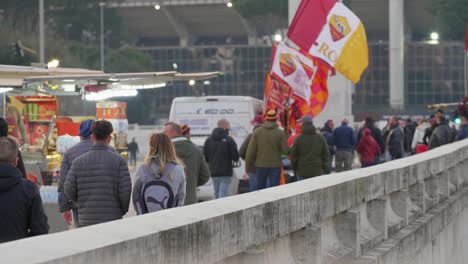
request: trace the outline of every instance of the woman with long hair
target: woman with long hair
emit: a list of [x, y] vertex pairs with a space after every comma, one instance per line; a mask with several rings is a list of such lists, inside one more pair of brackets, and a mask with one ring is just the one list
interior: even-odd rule
[[133, 193], [133, 203], [138, 214], [143, 214], [184, 205], [186, 182], [183, 164], [176, 155], [174, 146], [169, 138], [165, 135], [161, 133], [154, 133], [150, 139], [150, 150], [143, 164], [137, 169]]

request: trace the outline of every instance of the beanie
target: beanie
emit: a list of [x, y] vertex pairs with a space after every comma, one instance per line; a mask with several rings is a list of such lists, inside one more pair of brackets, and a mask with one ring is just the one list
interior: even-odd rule
[[277, 111], [275, 109], [271, 109], [266, 112], [265, 117], [266, 121], [270, 121], [274, 122], [277, 121]]
[[4, 118], [0, 117], [0, 137], [6, 137], [8, 134], [8, 124], [6, 120]]
[[182, 131], [182, 135], [185, 136], [189, 135], [190, 133], [190, 127], [186, 126], [188, 125], [182, 124], [180, 126]]
[[79, 132], [79, 136], [83, 137], [84, 138], [88, 138], [91, 134], [92, 132], [91, 128], [94, 121], [92, 120], [85, 120], [87, 121], [83, 121], [80, 125]]
[[311, 116], [307, 115], [304, 116], [300, 119], [301, 123], [305, 124], [305, 123], [309, 124], [313, 124], [313, 118]]

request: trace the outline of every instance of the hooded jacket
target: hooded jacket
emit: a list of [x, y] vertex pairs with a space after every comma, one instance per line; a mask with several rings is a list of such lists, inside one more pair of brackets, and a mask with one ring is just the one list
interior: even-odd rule
[[302, 126], [302, 134], [297, 137], [295, 142], [292, 147], [291, 152], [291, 166], [298, 176], [305, 178], [309, 178], [322, 175], [325, 171], [329, 170], [330, 156], [328, 145], [324, 137], [316, 132], [316, 127], [312, 124], [306, 124]]
[[0, 170], [0, 243], [48, 233], [49, 227], [47, 223], [47, 217], [44, 211], [40, 194], [38, 189], [35, 184], [21, 177], [20, 172], [10, 164], [0, 163]]
[[372, 137], [372, 133], [370, 129], [369, 128], [365, 128], [362, 132], [362, 136], [357, 146], [357, 150], [358, 152], [361, 156], [361, 162], [364, 163], [370, 164], [375, 162], [376, 156], [381, 154], [381, 149], [376, 140]]
[[213, 131], [211, 136], [206, 139], [204, 146], [203, 151], [205, 159], [209, 166], [211, 177], [232, 176], [233, 174], [233, 162], [239, 162], [239, 155], [236, 144], [232, 137], [228, 135], [227, 131], [222, 128], [215, 128]]
[[197, 187], [205, 184], [209, 180], [210, 176], [210, 172], [207, 164], [204, 158], [201, 150], [194, 144], [184, 137], [179, 137], [172, 139], [175, 147], [177, 156], [182, 160], [185, 166], [186, 171], [186, 192], [185, 205], [193, 204], [197, 203], [197, 198], [196, 189]]
[[78, 207], [79, 226], [87, 226], [111, 221], [121, 219], [127, 212], [129, 208], [131, 189], [131, 181], [126, 161], [118, 154], [109, 150], [108, 146], [103, 144], [95, 144], [90, 151], [74, 160], [65, 181], [64, 190], [66, 195], [72, 202], [77, 203]]
[[246, 160], [246, 171], [252, 171], [256, 168], [279, 168], [282, 166], [281, 155], [288, 155], [289, 151], [286, 134], [278, 128], [278, 125], [274, 122], [267, 122], [255, 130], [252, 136], [251, 141], [248, 146]]

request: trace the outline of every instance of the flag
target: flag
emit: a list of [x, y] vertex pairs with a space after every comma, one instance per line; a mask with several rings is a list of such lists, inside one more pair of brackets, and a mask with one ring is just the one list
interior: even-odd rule
[[465, 41], [465, 51], [468, 52], [468, 23], [466, 26]]
[[302, 1], [288, 30], [287, 37], [302, 50], [306, 51], [313, 56], [321, 59], [327, 63], [354, 83], [358, 82], [362, 74], [368, 65], [368, 50], [365, 30], [363, 25], [357, 16], [343, 4], [336, 0], [302, 0]]
[[291, 88], [292, 94], [305, 100], [309, 99], [311, 95], [311, 86], [313, 77], [315, 74], [316, 68], [311, 57], [308, 57], [300, 52], [286, 45], [285, 43], [280, 42], [274, 47], [271, 71], [271, 75], [278, 81]]

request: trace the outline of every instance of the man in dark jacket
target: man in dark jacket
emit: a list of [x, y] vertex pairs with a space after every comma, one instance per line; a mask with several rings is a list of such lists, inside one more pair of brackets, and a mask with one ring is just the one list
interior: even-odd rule
[[[249, 185], [249, 191], [252, 192], [257, 190], [257, 182], [258, 182], [256, 173], [255, 168], [251, 168], [248, 171], [246, 167], [246, 174], [248, 175]], [[252, 133], [247, 136], [247, 137], [242, 144], [239, 150], [239, 155], [245, 162], [246, 158], [247, 150], [252, 137], [253, 133]], [[254, 131], [263, 124], [263, 122], [258, 124], [254, 124], [253, 132]]]
[[415, 132], [417, 125], [414, 121], [409, 118], [406, 120], [406, 124], [404, 128], [404, 151], [409, 155], [413, 154], [412, 153], [412, 143]]
[[128, 212], [131, 192], [131, 181], [128, 169], [127, 163], [123, 157], [116, 153], [109, 150], [108, 145], [112, 138], [113, 127], [111, 123], [105, 120], [94, 121], [92, 127], [92, 139], [94, 144], [90, 151], [75, 159], [68, 173], [65, 183], [64, 190], [67, 197], [74, 203], [78, 203], [78, 216], [79, 226], [87, 226], [111, 221], [121, 219]]
[[387, 148], [386, 148], [389, 153], [392, 160], [398, 159], [402, 158], [403, 154], [403, 142], [404, 138], [403, 131], [400, 126], [397, 118], [392, 116], [389, 120], [389, 133], [387, 139]]
[[352, 169], [353, 159], [353, 155], [354, 149], [356, 145], [356, 138], [353, 129], [348, 126], [349, 121], [346, 119], [344, 119], [340, 127], [336, 128], [333, 132], [333, 138], [336, 148], [336, 158], [335, 156], [336, 170], [338, 172], [347, 171]]
[[269, 187], [277, 186], [280, 184], [281, 170], [282, 164], [281, 155], [288, 155], [289, 151], [286, 134], [278, 128], [277, 121], [278, 115], [276, 110], [269, 110], [266, 115], [266, 123], [254, 131], [250, 142], [248, 146], [246, 158], [246, 170], [249, 171], [255, 169], [258, 181], [258, 191], [267, 187], [267, 180], [269, 183]]
[[436, 118], [437, 126], [433, 132], [430, 138], [429, 146], [429, 149], [433, 149], [443, 145], [445, 145], [453, 142], [453, 133], [446, 119], [443, 115], [440, 115], [440, 116]]
[[203, 150], [206, 162], [208, 163], [215, 192], [216, 199], [228, 196], [229, 192], [229, 187], [231, 182], [231, 178], [233, 174], [233, 162], [239, 162], [239, 155], [236, 144], [233, 138], [228, 135], [230, 124], [225, 118], [218, 121], [218, 127], [213, 130], [212, 134], [205, 142]]
[[65, 222], [69, 225], [71, 224], [72, 214], [73, 212], [73, 218], [75, 227], [78, 227], [78, 212], [77, 205], [73, 205], [69, 198], [65, 195], [64, 190], [64, 186], [67, 176], [72, 164], [75, 159], [91, 150], [93, 143], [90, 137], [92, 132], [91, 127], [93, 123], [93, 120], [87, 120], [80, 123], [79, 134], [81, 140], [79, 143], [72, 147], [63, 155], [60, 170], [60, 175], [58, 187], [58, 195], [59, 209]]
[[139, 152], [139, 148], [137, 143], [136, 142], [134, 137], [131, 142], [128, 144], [127, 148], [130, 155], [129, 154], [129, 158], [130, 166], [136, 167], [137, 159], [137, 153]]
[[210, 179], [210, 173], [202, 152], [197, 146], [182, 135], [182, 130], [179, 124], [171, 122], [165, 124], [163, 133], [171, 139], [175, 147], [177, 156], [183, 161], [186, 169], [186, 196], [184, 204], [187, 205], [198, 203], [196, 189], [197, 187], [205, 184]]
[[324, 172], [327, 174], [331, 173], [332, 168], [332, 164], [333, 158], [336, 153], [334, 141], [333, 136], [334, 123], [333, 120], [327, 120], [327, 121], [322, 129], [322, 135], [326, 140], [328, 145], [330, 156], [329, 169]]
[[328, 144], [323, 136], [317, 133], [311, 117], [303, 117], [301, 121], [302, 125], [302, 134], [297, 137], [291, 149], [291, 165], [297, 176], [298, 180], [302, 180], [321, 175], [329, 169], [330, 157]]
[[1, 137], [0, 140], [0, 230], [0, 243], [48, 233], [49, 227], [47, 223], [47, 216], [45, 215], [40, 194], [36, 185], [22, 177], [20, 171], [16, 169], [18, 158], [18, 147], [16, 142], [12, 138]]
[[[27, 174], [25, 168], [22, 156], [20, 151], [18, 151], [18, 161], [16, 167], [21, 173], [21, 175], [23, 178], [27, 178]], [[8, 124], [6, 120], [4, 118], [0, 117], [0, 137], [7, 137], [8, 135]]]

